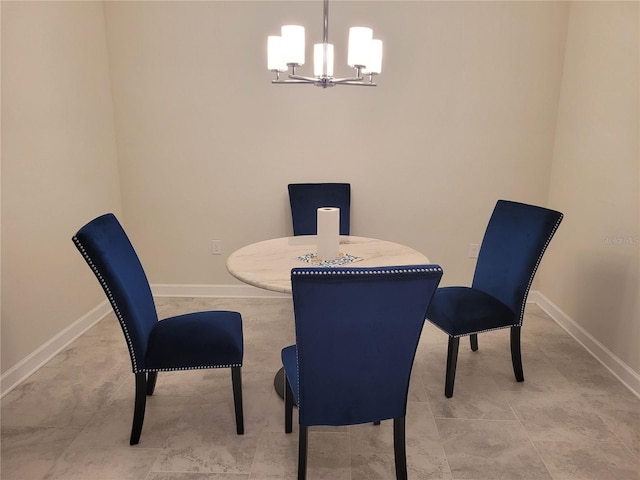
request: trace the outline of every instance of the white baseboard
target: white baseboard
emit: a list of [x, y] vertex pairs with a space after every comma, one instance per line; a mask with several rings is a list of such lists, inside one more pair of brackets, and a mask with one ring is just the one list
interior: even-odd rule
[[[73, 323], [6, 372], [0, 378], [0, 398], [13, 389], [91, 327], [111, 312], [111, 307], [106, 300]], [[538, 291], [530, 291], [527, 303], [536, 303], [555, 321], [610, 371], [617, 378], [640, 399], [640, 375], [631, 368], [574, 321], [552, 302]], [[290, 295], [271, 292], [247, 285], [177, 285], [157, 284], [151, 286], [153, 294], [160, 297], [174, 296], [179, 297], [269, 298], [286, 298]]]
[[266, 297], [279, 298], [287, 298], [291, 295], [269, 291], [248, 285], [214, 285], [182, 284], [153, 284], [151, 287], [153, 295], [160, 297], [212, 297], [235, 298], [262, 298]]
[[529, 300], [537, 304], [555, 321], [602, 364], [624, 385], [633, 393], [640, 398], [640, 375], [618, 357], [605, 346], [585, 330], [545, 296], [538, 291], [529, 293]]
[[[110, 304], [105, 300], [89, 312], [77, 320], [0, 376], [0, 399], [45, 364], [58, 353], [112, 311]], [[150, 287], [154, 296], [165, 297], [169, 296], [182, 297], [227, 297], [258, 298], [263, 297], [286, 298], [290, 295], [271, 292], [247, 285], [171, 285], [157, 284]]]
[[0, 398], [13, 389], [28, 377], [34, 373], [58, 353], [112, 311], [110, 304], [106, 300], [74, 322], [7, 371], [0, 378]]

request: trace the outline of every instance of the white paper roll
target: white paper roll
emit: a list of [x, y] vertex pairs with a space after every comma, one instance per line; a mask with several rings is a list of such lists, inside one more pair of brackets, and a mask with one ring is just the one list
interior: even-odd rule
[[339, 253], [339, 231], [340, 209], [333, 207], [322, 207], [317, 209], [317, 224], [318, 258], [321, 260], [331, 260], [337, 258]]

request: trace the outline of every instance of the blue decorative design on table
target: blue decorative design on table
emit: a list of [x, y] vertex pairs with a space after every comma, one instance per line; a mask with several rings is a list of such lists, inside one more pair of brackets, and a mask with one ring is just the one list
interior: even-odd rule
[[338, 258], [327, 260], [323, 260], [319, 259], [316, 252], [312, 252], [295, 258], [300, 261], [313, 264], [314, 266], [327, 267], [339, 266], [355, 262], [362, 260], [362, 258], [345, 253], [340, 252]]

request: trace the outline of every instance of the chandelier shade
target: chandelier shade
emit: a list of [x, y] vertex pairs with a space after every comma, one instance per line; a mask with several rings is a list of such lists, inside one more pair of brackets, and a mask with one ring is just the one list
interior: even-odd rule
[[[352, 77], [334, 78], [334, 45], [328, 42], [328, 0], [324, 0], [323, 42], [315, 44], [313, 48], [314, 62], [314, 77], [298, 75], [296, 69], [304, 65], [305, 61], [305, 30], [303, 26], [295, 25], [286, 25], [281, 27], [281, 36], [268, 36], [267, 43], [267, 61], [268, 69], [275, 74], [274, 84], [311, 84], [325, 88], [338, 85], [376, 86], [372, 77], [381, 73], [382, 59], [382, 40], [374, 39], [372, 29], [367, 27], [350, 27], [349, 34], [347, 60], [347, 64], [356, 71]], [[280, 73], [289, 72], [286, 79], [280, 79]]]
[[285, 72], [288, 68], [286, 62], [284, 61], [283, 42], [281, 36], [268, 36], [268, 67], [270, 71], [274, 71]]
[[305, 30], [303, 26], [293, 25], [286, 25], [281, 28], [281, 35], [283, 47], [282, 51], [284, 63], [287, 64], [304, 65], [305, 61]]
[[380, 74], [382, 70], [382, 41], [378, 39], [372, 39], [371, 44], [370, 54], [369, 61], [363, 71], [364, 74]]
[[351, 27], [349, 31], [348, 50], [348, 56], [347, 63], [350, 67], [355, 68], [359, 67], [364, 68], [368, 63], [369, 57], [369, 53], [371, 46], [373, 32], [371, 28], [363, 27]]
[[333, 76], [334, 52], [334, 46], [331, 44], [323, 43], [314, 45], [314, 74], [316, 77], [329, 76]]

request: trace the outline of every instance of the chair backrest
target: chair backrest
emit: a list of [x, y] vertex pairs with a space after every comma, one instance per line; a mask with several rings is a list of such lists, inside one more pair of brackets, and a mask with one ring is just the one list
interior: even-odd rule
[[317, 209], [321, 207], [335, 207], [340, 208], [340, 235], [350, 235], [350, 184], [346, 183], [298, 183], [288, 185], [289, 197], [290, 201], [294, 235], [315, 235], [317, 231]]
[[495, 207], [485, 232], [476, 267], [472, 286], [495, 297], [511, 308], [516, 315], [520, 314], [519, 325], [522, 321], [526, 299], [537, 268], [547, 247], [563, 218], [563, 213], [541, 207], [499, 199]]
[[123, 228], [113, 214], [109, 213], [94, 219], [79, 230], [73, 238], [74, 243], [96, 276], [112, 306], [122, 328], [131, 357], [133, 373], [137, 373], [144, 369], [144, 362], [148, 340], [152, 328], [158, 320], [156, 308], [146, 275], [135, 251]]
[[364, 423], [405, 416], [410, 374], [428, 306], [442, 276], [442, 269], [437, 265], [414, 265], [410, 266], [370, 268], [294, 268], [291, 274], [295, 318], [298, 373], [297, 397], [299, 408], [300, 425], [346, 425]]

